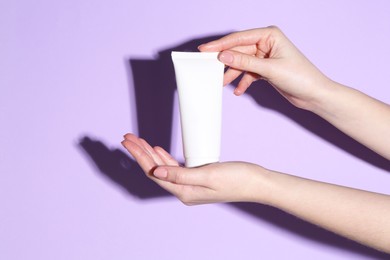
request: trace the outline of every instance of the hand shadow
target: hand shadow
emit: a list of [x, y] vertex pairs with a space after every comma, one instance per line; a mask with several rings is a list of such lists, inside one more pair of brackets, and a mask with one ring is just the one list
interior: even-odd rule
[[[105, 144], [100, 141], [85, 136], [80, 139], [79, 146], [91, 162], [93, 166], [97, 167], [99, 173], [114, 183], [130, 195], [142, 199], [149, 199], [165, 197], [172, 195], [147, 178], [138, 164], [129, 157], [128, 154], [116, 148], [112, 149], [108, 148]], [[249, 203], [230, 203], [229, 205], [237, 209], [245, 212], [258, 219], [304, 238], [344, 250], [350, 251], [363, 256], [371, 257], [374, 259], [389, 259], [389, 255], [364, 246], [304, 221], [297, 218], [276, 208], [259, 204]]]
[[[379, 155], [361, 144], [342, 132], [325, 120], [313, 113], [295, 107], [291, 104], [274, 89], [267, 81], [260, 80], [253, 83], [246, 93], [248, 95], [259, 105], [268, 109], [271, 109], [291, 119], [305, 129], [350, 154], [380, 169], [390, 172], [390, 161]], [[235, 85], [238, 83], [238, 79], [233, 84]]]
[[[199, 44], [221, 37], [217, 35], [191, 40], [177, 46], [160, 51], [155, 59], [142, 59], [132, 58], [125, 63], [128, 70], [130, 88], [134, 90], [134, 96], [129, 97], [135, 102], [136, 117], [138, 125], [138, 135], [146, 140], [152, 145], [160, 145], [169, 152], [171, 143], [173, 112], [173, 100], [176, 89], [174, 72], [170, 55], [171, 51], [196, 51]], [[275, 110], [299, 124], [306, 129], [358, 158], [385, 170], [389, 171], [389, 162], [358, 143], [344, 134], [322, 119], [311, 113], [293, 107], [283, 98], [265, 81], [258, 81], [247, 92], [258, 104], [266, 108]], [[80, 141], [79, 146], [85, 153], [102, 174], [132, 195], [142, 199], [169, 196], [167, 192], [148, 179], [137, 164], [126, 154], [118, 149], [109, 149], [103, 142], [84, 136]], [[251, 203], [231, 203], [232, 206], [262, 220], [302, 237], [335, 247], [378, 259], [389, 259], [389, 255], [382, 253], [349, 240], [310, 224], [275, 208]]]
[[125, 153], [118, 149], [110, 149], [100, 141], [94, 140], [87, 136], [85, 136], [79, 140], [79, 146], [82, 150], [86, 154], [92, 165], [96, 166], [99, 172], [104, 176], [131, 195], [141, 199], [155, 198], [167, 196], [172, 196], [170, 194], [155, 183], [147, 178], [138, 164]]

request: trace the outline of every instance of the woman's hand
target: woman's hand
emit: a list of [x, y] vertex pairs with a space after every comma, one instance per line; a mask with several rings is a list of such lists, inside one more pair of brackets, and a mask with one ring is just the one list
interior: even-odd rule
[[181, 167], [177, 161], [161, 147], [156, 147], [152, 148], [145, 140], [139, 138], [132, 134], [126, 134], [125, 139], [122, 143], [127, 150], [132, 154], [147, 176], [168, 191], [177, 197], [186, 205], [193, 205], [218, 202], [251, 201], [266, 203], [267, 187], [267, 182], [268, 170], [253, 164], [241, 162], [216, 163], [196, 168], [187, 168]]
[[147, 176], [177, 197], [186, 205], [193, 205], [218, 202], [248, 201], [271, 205], [312, 223], [364, 244], [390, 253], [389, 241], [390, 237], [390, 196], [309, 180], [294, 176], [267, 170], [257, 165], [240, 162], [216, 163], [196, 168], [184, 168], [164, 150], [158, 147], [152, 148], [146, 141], [128, 133], [122, 143], [134, 157], [142, 168]]
[[228, 84], [238, 77], [241, 73], [245, 74], [240, 81], [235, 91], [235, 95], [240, 95], [256, 80], [261, 78], [266, 80], [271, 84], [285, 97], [293, 104], [298, 107], [310, 110], [317, 101], [321, 99], [322, 93], [331, 81], [316, 68], [293, 44], [277, 27], [271, 26], [271, 27], [255, 29], [233, 33], [214, 41], [199, 46], [199, 50], [203, 52], [221, 52], [219, 55], [219, 60], [229, 67], [224, 77], [224, 85]]
[[268, 27], [233, 33], [214, 41], [199, 46], [199, 51], [208, 51], [221, 52], [218, 59], [231, 68], [225, 73], [224, 81], [225, 85], [237, 78], [241, 73], [245, 73], [234, 92], [238, 95], [242, 94], [250, 85], [254, 81], [260, 78], [264, 78], [295, 106], [314, 112], [354, 139], [390, 160], [390, 139], [386, 138], [390, 130], [390, 106], [372, 98], [358, 91], [330, 80], [324, 75], [297, 49], [277, 27]]

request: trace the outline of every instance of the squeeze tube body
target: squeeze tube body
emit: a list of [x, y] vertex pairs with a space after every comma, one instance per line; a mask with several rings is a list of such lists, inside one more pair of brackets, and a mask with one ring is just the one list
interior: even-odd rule
[[221, 141], [222, 109], [222, 96], [223, 84], [224, 64], [219, 61], [217, 52], [202, 53], [200, 52], [172, 52], [172, 58], [174, 66], [178, 91], [184, 156], [186, 167], [195, 167], [219, 161]]

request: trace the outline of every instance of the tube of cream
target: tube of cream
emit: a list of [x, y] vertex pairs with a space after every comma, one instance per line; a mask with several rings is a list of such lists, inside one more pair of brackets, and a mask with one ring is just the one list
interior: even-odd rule
[[203, 53], [199, 52], [172, 52], [172, 58], [174, 66], [178, 91], [184, 156], [186, 167], [195, 167], [219, 161], [221, 141], [222, 109], [222, 96], [223, 84], [224, 64], [217, 59], [218, 53], [214, 52]]

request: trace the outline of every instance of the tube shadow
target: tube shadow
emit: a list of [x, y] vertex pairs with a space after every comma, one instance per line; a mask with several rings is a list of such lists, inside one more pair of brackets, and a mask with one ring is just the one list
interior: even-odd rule
[[[152, 145], [158, 145], [169, 151], [171, 142], [173, 114], [173, 102], [176, 86], [173, 67], [170, 54], [172, 50], [179, 51], [196, 51], [199, 44], [221, 37], [218, 35], [191, 40], [177, 46], [160, 51], [155, 59], [138, 59], [132, 58], [125, 63], [129, 73], [129, 84], [134, 93], [139, 136], [145, 139]], [[324, 120], [313, 114], [296, 108], [291, 105], [283, 98], [265, 81], [257, 81], [247, 92], [258, 104], [266, 108], [275, 110], [289, 118], [308, 130], [343, 150], [379, 168], [390, 171], [389, 161], [381, 157], [342, 133]], [[133, 196], [143, 199], [169, 196], [170, 194], [148, 179], [137, 164], [125, 153], [118, 149], [110, 149], [103, 142], [84, 135], [80, 140], [79, 145], [94, 166], [106, 177]], [[389, 255], [364, 246], [317, 227], [277, 209], [262, 205], [247, 203], [231, 203], [232, 206], [262, 220], [302, 237], [335, 247], [378, 259], [389, 259]]]
[[146, 140], [153, 146], [158, 145], [170, 152], [173, 117], [174, 94], [176, 90], [176, 83], [173, 65], [171, 58], [171, 50], [182, 51], [197, 51], [197, 47], [202, 43], [214, 40], [220, 38], [222, 35], [213, 36], [190, 40], [172, 48], [165, 49], [159, 52], [156, 59], [142, 59], [132, 58], [127, 61], [125, 65], [132, 77], [129, 81], [134, 90], [136, 110], [136, 115], [138, 127], [138, 135]]

